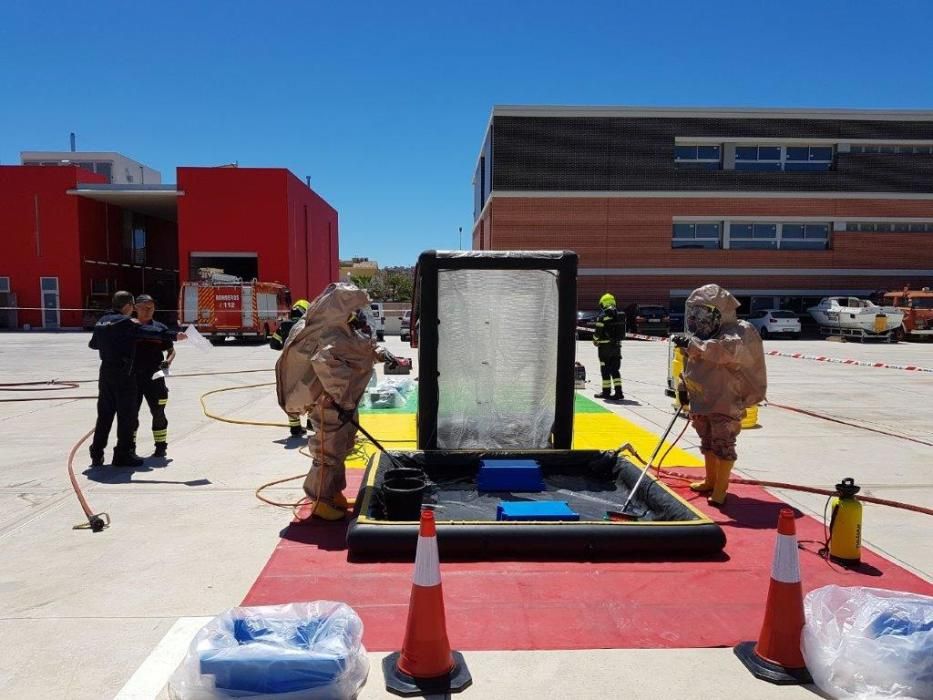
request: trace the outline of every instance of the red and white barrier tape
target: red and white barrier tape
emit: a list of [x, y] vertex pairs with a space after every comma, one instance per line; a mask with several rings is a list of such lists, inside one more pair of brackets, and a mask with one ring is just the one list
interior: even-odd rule
[[784, 357], [795, 359], [804, 359], [829, 363], [860, 366], [878, 368], [893, 369], [920, 372], [933, 372], [933, 368], [922, 367], [915, 365], [898, 365], [881, 362], [875, 362], [863, 360], [833, 358], [824, 356], [808, 355], [801, 353], [788, 353], [775, 350], [766, 351], [765, 355]]
[[[765, 351], [765, 355], [798, 359], [805, 359], [820, 362], [878, 368], [893, 369], [917, 372], [933, 372], [933, 368], [923, 367], [915, 365], [900, 365], [862, 360], [834, 358], [825, 356], [811, 355], [800, 353], [789, 353], [776, 350]], [[627, 334], [627, 338], [651, 341], [668, 342], [668, 338], [642, 335], [638, 334]]]

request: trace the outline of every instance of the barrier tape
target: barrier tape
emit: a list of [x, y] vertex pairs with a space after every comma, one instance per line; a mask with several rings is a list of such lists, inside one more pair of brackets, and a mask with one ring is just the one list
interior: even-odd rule
[[[765, 351], [765, 355], [795, 359], [804, 359], [821, 362], [848, 365], [909, 371], [916, 372], [933, 372], [933, 368], [923, 367], [915, 365], [901, 365], [863, 360], [834, 358], [825, 356], [800, 353], [789, 353], [776, 350]], [[669, 342], [668, 338], [635, 334], [627, 334], [627, 338], [639, 340], [662, 342]]]
[[844, 359], [798, 353], [788, 353], [774, 350], [764, 352], [767, 356], [772, 356], [785, 357], [793, 359], [804, 359], [821, 362], [878, 368], [893, 369], [916, 372], [933, 372], [933, 368], [922, 367], [915, 365], [899, 365], [886, 363], [852, 359]]

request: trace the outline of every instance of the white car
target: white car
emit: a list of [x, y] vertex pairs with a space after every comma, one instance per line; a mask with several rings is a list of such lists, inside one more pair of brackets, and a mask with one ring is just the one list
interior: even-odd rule
[[799, 338], [801, 331], [801, 324], [797, 315], [793, 311], [771, 309], [754, 311], [748, 316], [747, 321], [757, 329], [762, 339], [779, 336], [784, 337]]

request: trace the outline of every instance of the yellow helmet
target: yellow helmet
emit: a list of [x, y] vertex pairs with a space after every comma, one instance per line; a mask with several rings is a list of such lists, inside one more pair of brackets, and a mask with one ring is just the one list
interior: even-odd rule
[[307, 311], [310, 305], [309, 301], [305, 299], [300, 299], [294, 303], [291, 309], [293, 316], [300, 316], [304, 315]]
[[616, 301], [613, 295], [607, 292], [600, 297], [599, 301], [600, 307], [605, 308], [616, 306]]

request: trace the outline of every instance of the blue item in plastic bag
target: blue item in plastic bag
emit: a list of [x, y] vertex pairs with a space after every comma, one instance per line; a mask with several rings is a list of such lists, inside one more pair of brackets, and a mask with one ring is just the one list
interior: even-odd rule
[[363, 628], [360, 619], [350, 607], [342, 603], [317, 601], [285, 605], [233, 608], [210, 622], [198, 633], [185, 660], [171, 680], [170, 689], [173, 698], [199, 700], [203, 698], [266, 697], [325, 699], [354, 697], [365, 680], [368, 670], [368, 660], [361, 642]]

